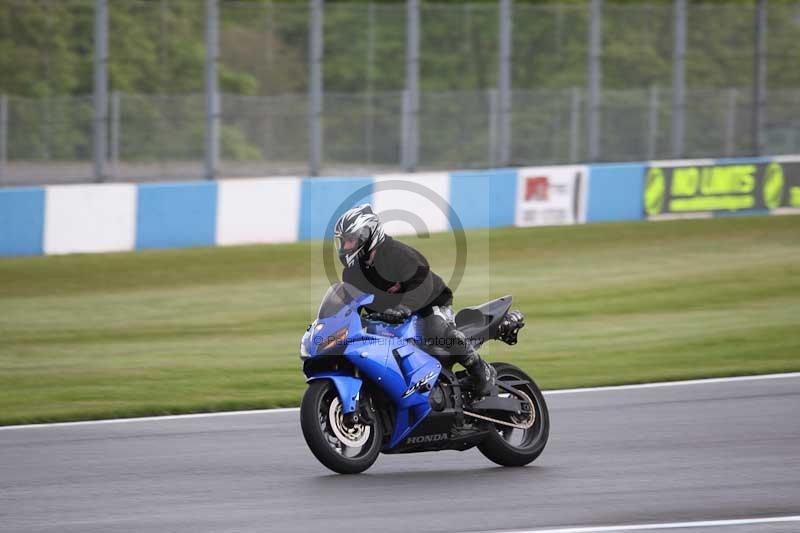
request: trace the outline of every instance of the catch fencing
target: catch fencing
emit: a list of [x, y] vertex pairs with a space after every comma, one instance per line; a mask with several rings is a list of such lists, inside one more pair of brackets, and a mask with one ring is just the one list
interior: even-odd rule
[[532, 4], [500, 0], [496, 3], [434, 4], [416, 0], [386, 4], [235, 2], [180, 0], [86, 0], [40, 1], [6, 0], [0, 8], [30, 26], [37, 39], [19, 35], [14, 50], [33, 59], [0, 80], [0, 128], [0, 185], [102, 181], [143, 181], [286, 175], [364, 175], [389, 172], [698, 157], [736, 157], [800, 152], [800, 2], [759, 1], [755, 3], [703, 4], [678, 0], [647, 4], [590, 0], [586, 3]]

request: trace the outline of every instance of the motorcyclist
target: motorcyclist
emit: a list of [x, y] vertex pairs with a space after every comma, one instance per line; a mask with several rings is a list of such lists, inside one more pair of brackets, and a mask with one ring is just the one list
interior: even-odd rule
[[381, 222], [369, 204], [362, 204], [347, 211], [337, 220], [334, 230], [334, 238], [339, 257], [344, 266], [343, 281], [353, 285], [362, 291], [376, 295], [374, 301], [367, 306], [367, 312], [379, 313], [381, 319], [391, 322], [400, 323], [416, 312], [423, 320], [422, 329], [426, 345], [442, 347], [462, 365], [474, 379], [477, 396], [489, 395], [496, 379], [496, 372], [492, 366], [484, 362], [464, 334], [456, 328], [452, 306], [452, 292], [438, 275], [431, 270], [426, 259], [419, 251], [385, 234]]

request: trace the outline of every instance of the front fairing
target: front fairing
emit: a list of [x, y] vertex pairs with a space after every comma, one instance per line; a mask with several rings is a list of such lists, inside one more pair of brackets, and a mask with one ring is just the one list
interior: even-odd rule
[[[345, 284], [337, 284], [327, 291], [316, 320], [311, 324], [301, 340], [301, 356], [304, 360], [303, 370], [309, 381], [317, 379], [329, 379], [335, 384], [346, 413], [355, 408], [361, 379], [367, 380], [381, 388], [385, 395], [396, 406], [395, 419], [388, 449], [395, 447], [427, 416], [431, 409], [429, 402], [430, 387], [435, 384], [441, 371], [441, 363], [420, 349], [419, 317], [413, 315], [406, 323], [395, 325], [360, 318], [359, 308], [372, 302], [374, 297]], [[342, 360], [348, 361], [348, 366], [339, 366]]]
[[374, 296], [360, 291], [351, 285], [344, 283], [339, 283], [330, 288], [323, 299], [317, 317], [304, 334], [301, 340], [301, 358], [308, 358], [323, 355], [342, 354], [350, 338], [362, 334], [362, 327], [359, 308], [370, 303], [374, 300]]

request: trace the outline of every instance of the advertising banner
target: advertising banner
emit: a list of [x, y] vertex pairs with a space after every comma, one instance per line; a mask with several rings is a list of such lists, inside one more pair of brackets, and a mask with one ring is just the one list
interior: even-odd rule
[[561, 225], [585, 222], [585, 195], [587, 170], [587, 166], [554, 166], [552, 167], [536, 167], [522, 168], [518, 170], [515, 225], [520, 226]]
[[784, 208], [800, 208], [800, 162], [743, 162], [721, 163], [704, 162], [696, 165], [689, 161], [663, 164], [654, 163], [647, 169], [643, 198], [644, 214], [649, 218], [666, 218], [747, 210], [768, 210]]

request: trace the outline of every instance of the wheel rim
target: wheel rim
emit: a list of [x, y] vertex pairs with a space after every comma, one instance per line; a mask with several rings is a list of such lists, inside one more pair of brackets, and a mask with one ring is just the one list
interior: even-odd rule
[[[536, 396], [529, 387], [514, 387], [518, 392], [528, 398], [533, 408], [533, 410], [530, 416], [534, 417], [534, 422], [532, 426], [526, 429], [522, 429], [499, 425], [495, 425], [496, 431], [507, 444], [515, 448], [522, 449], [530, 448], [538, 443], [542, 430], [542, 410]], [[523, 424], [529, 420], [529, 416], [512, 416], [511, 422]], [[521, 377], [512, 375], [502, 375], [497, 378], [500, 381], [518, 380]], [[509, 392], [499, 396], [512, 396]]]
[[369, 449], [373, 432], [370, 425], [359, 423], [348, 426], [345, 422], [341, 402], [336, 394], [329, 392], [323, 397], [318, 414], [318, 419], [322, 432], [331, 448], [344, 457], [354, 459], [358, 458], [366, 454]]

